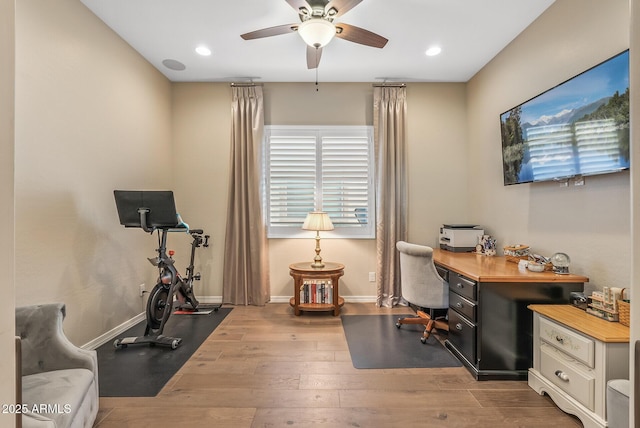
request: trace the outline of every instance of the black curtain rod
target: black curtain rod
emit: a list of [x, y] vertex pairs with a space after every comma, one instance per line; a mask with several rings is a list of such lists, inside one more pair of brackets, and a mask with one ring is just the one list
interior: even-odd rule
[[234, 87], [248, 87], [259, 86], [263, 86], [263, 84], [261, 83], [237, 83], [234, 82], [230, 83], [230, 86]]
[[[263, 86], [263, 83], [238, 83], [233, 82], [229, 85], [231, 86], [240, 87]], [[381, 83], [383, 84], [374, 84], [371, 86], [376, 87], [406, 87], [406, 84], [402, 83], [394, 84]]]
[[379, 84], [374, 84], [371, 86], [376, 87], [406, 87], [406, 84], [404, 83], [381, 83]]

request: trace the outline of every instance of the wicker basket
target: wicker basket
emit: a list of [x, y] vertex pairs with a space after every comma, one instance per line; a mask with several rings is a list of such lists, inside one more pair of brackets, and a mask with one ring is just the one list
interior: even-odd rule
[[507, 261], [514, 263], [518, 263], [522, 260], [528, 260], [528, 256], [516, 256], [506, 255], [505, 257]]
[[523, 245], [517, 246], [507, 246], [503, 247], [506, 260], [514, 263], [518, 263], [522, 260], [528, 260], [529, 246]]
[[[619, 320], [620, 324], [624, 325], [628, 327], [630, 326], [630, 303], [626, 301], [622, 300], [617, 300], [618, 306]], [[621, 292], [620, 298], [623, 299], [625, 290], [624, 287]]]

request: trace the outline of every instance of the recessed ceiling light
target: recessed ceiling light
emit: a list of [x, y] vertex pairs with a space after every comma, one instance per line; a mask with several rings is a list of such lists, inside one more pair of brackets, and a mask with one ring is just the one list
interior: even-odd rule
[[198, 46], [195, 50], [197, 53], [203, 56], [208, 56], [212, 53], [210, 49], [205, 46], [201, 45], [202, 46]]
[[438, 46], [433, 46], [429, 48], [425, 52], [427, 56], [433, 56], [437, 55], [441, 53], [441, 48]]

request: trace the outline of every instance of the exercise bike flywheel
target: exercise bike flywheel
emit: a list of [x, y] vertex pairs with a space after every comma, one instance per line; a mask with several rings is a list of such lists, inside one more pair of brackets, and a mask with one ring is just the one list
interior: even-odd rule
[[170, 293], [169, 287], [159, 282], [152, 290], [147, 303], [147, 321], [151, 329], [158, 329], [162, 322], [165, 312], [165, 308], [167, 304], [171, 304], [168, 301], [168, 297]]

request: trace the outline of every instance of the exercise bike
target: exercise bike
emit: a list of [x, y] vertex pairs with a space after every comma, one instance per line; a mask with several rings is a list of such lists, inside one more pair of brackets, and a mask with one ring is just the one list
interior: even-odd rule
[[[174, 308], [174, 299], [178, 304], [177, 308], [197, 311], [199, 304], [193, 289], [193, 282], [201, 279], [200, 273], [195, 273], [194, 264], [196, 248], [208, 247], [209, 235], [205, 235], [203, 229], [190, 229], [175, 211], [175, 205], [172, 191], [114, 191], [114, 192], [121, 224], [127, 227], [139, 227], [151, 234], [157, 232], [158, 238], [157, 256], [147, 260], [158, 269], [158, 281], [150, 293], [146, 308], [146, 324], [144, 336], [119, 338], [114, 341], [114, 347], [118, 349], [135, 344], [163, 345], [175, 350], [181, 343], [183, 339], [163, 335], [164, 328]], [[166, 251], [168, 232], [186, 232], [192, 237], [190, 263], [186, 270], [186, 277], [182, 276], [175, 267], [172, 250]], [[133, 210], [137, 213], [138, 218], [132, 215]], [[220, 306], [213, 308], [217, 312]]]

